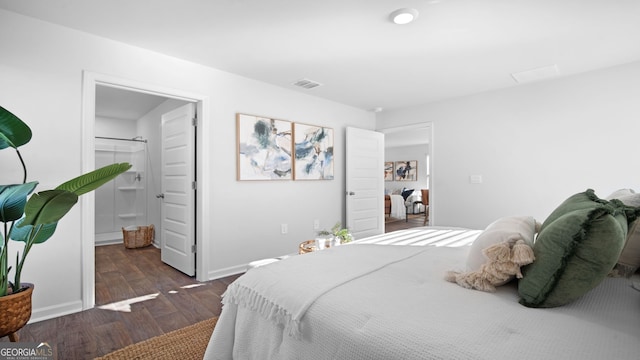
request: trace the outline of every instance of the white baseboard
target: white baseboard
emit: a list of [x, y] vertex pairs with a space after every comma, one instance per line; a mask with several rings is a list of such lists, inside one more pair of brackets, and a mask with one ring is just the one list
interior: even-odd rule
[[117, 240], [110, 240], [102, 241], [98, 242], [98, 241], [95, 242], [95, 246], [116, 245], [114, 244], [123, 244], [123, 240], [121, 239]]
[[33, 310], [32, 315], [28, 323], [33, 323], [54, 318], [82, 311], [82, 301], [78, 300], [79, 301], [75, 301], [48, 307]]
[[[253, 264], [257, 262], [253, 260], [253, 262], [245, 264], [234, 266], [212, 271], [208, 272], [207, 280], [214, 280], [246, 272], [250, 267], [254, 267]], [[286, 254], [281, 256], [272, 257], [274, 258], [264, 259], [265, 260], [274, 259], [278, 259], [278, 260], [297, 255], [297, 253], [290, 254]]]
[[114, 244], [123, 243], [123, 237], [122, 232], [112, 232], [110, 233], [96, 233], [95, 236], [95, 244], [96, 246], [105, 245], [109, 245]]
[[212, 271], [208, 272], [207, 277], [208, 280], [214, 280], [246, 272], [248, 264], [242, 264], [244, 265], [239, 265], [222, 269]]

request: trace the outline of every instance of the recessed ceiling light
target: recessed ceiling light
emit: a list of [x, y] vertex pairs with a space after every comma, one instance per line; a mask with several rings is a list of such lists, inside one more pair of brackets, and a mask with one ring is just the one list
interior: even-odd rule
[[415, 20], [418, 16], [418, 12], [416, 9], [408, 8], [403, 8], [395, 11], [390, 14], [390, 20], [396, 24], [402, 25], [407, 24]]

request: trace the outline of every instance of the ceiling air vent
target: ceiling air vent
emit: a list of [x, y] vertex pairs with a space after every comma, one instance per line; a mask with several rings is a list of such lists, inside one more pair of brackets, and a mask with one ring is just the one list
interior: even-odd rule
[[312, 80], [306, 79], [301, 79], [293, 83], [293, 85], [307, 89], [311, 89], [323, 85], [319, 83]]

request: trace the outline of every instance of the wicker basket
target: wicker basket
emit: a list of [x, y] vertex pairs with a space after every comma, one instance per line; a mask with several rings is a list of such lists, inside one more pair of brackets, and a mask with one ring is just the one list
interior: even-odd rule
[[10, 341], [15, 342], [19, 341], [17, 331], [23, 327], [30, 319], [32, 311], [32, 293], [34, 288], [33, 284], [22, 283], [23, 286], [27, 286], [26, 290], [21, 291], [17, 293], [1, 297], [0, 298], [0, 338], [9, 335]]
[[311, 252], [317, 250], [316, 245], [316, 241], [314, 240], [308, 240], [301, 243], [300, 242], [299, 249], [299, 254], [303, 254]]
[[149, 246], [153, 241], [155, 237], [155, 232], [154, 225], [152, 224], [148, 226], [137, 226], [133, 228], [122, 228], [124, 242], [125, 248], [137, 248]]

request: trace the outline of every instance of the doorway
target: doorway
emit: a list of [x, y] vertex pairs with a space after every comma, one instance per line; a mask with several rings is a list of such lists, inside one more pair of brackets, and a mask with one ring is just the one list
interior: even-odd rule
[[[111, 90], [124, 91], [135, 94], [160, 98], [162, 102], [185, 103], [194, 103], [196, 110], [203, 120], [206, 116], [208, 107], [206, 97], [201, 95], [188, 93], [179, 90], [162, 88], [154, 85], [142, 84], [119, 78], [88, 72], [83, 72], [83, 155], [83, 172], [90, 171], [96, 168], [96, 159], [94, 155], [96, 148], [96, 137], [99, 126], [96, 122], [96, 116], [98, 92], [107, 88]], [[82, 199], [82, 232], [83, 238], [88, 240], [83, 242], [82, 255], [83, 309], [89, 309], [95, 306], [95, 232], [96, 228], [95, 217], [96, 198], [92, 196]], [[199, 162], [193, 166], [204, 171], [197, 174], [196, 182], [206, 183], [208, 176], [205, 172], [208, 168], [209, 152], [203, 150], [209, 147], [208, 139], [202, 137], [199, 130], [206, 131], [208, 124], [202, 120], [197, 123], [199, 128], [198, 135], [195, 141], [198, 145], [194, 147], [195, 157]], [[207, 280], [205, 270], [208, 266], [207, 257], [203, 255], [208, 252], [208, 245], [204, 242], [198, 242], [195, 252], [196, 272], [196, 280], [201, 281]], [[208, 201], [202, 201], [196, 200], [195, 207], [198, 218], [208, 215], [209, 211]], [[208, 230], [196, 225], [203, 223], [195, 219], [193, 232], [195, 239], [208, 235]], [[155, 192], [153, 185], [149, 185], [149, 192]], [[208, 191], [200, 191], [201, 196]], [[136, 134], [133, 138], [140, 136]]]
[[[129, 162], [133, 168], [95, 191], [95, 246], [115, 244], [130, 247], [132, 240], [123, 245], [123, 233], [142, 227], [147, 230], [154, 227], [156, 236], [152, 245], [160, 249], [161, 256], [149, 271], [166, 264], [190, 276], [195, 275], [194, 256], [189, 243], [195, 241], [193, 235], [195, 227], [193, 201], [188, 202], [191, 206], [172, 206], [171, 219], [183, 219], [179, 229], [166, 229], [175, 225], [175, 221], [166, 222], [167, 214], [165, 205], [173, 192], [194, 198], [181, 181], [169, 182], [179, 187], [178, 191], [166, 188], [166, 168], [164, 158], [167, 141], [171, 144], [171, 149], [177, 148], [171, 139], [166, 141], [165, 117], [183, 108], [194, 109], [193, 104], [184, 101], [97, 84], [96, 90], [95, 132], [96, 168], [118, 162]], [[172, 163], [178, 162], [193, 170], [193, 153], [195, 138], [185, 138], [178, 148], [184, 150], [173, 156]], [[101, 296], [109, 288], [118, 284], [103, 284], [109, 277], [101, 276], [100, 291], [96, 291], [96, 303], [104, 305], [106, 299]], [[190, 129], [193, 109], [187, 118], [178, 124], [180, 133]], [[192, 182], [195, 178], [195, 172], [182, 176]], [[110, 253], [97, 248], [96, 254], [106, 254]], [[104, 258], [98, 258], [95, 263], [100, 265]], [[137, 249], [128, 252], [143, 253]], [[165, 200], [165, 191], [169, 195]], [[139, 267], [143, 273], [145, 267]], [[155, 151], [148, 151], [149, 146]], [[147, 256], [149, 262], [153, 259]]]
[[[425, 217], [428, 225], [433, 224], [433, 195], [432, 174], [433, 152], [433, 123], [426, 122], [378, 130], [385, 134], [385, 163], [397, 166], [399, 161], [415, 161], [417, 165], [416, 178], [410, 180], [398, 179], [393, 175], [385, 180], [385, 195], [394, 196], [402, 202], [400, 195], [404, 198], [405, 209], [401, 209], [404, 217], [399, 216], [393, 217], [389, 213], [385, 219], [385, 232], [415, 227], [424, 226]], [[422, 205], [421, 189], [428, 189], [428, 217]], [[413, 188], [413, 193], [408, 192]]]

